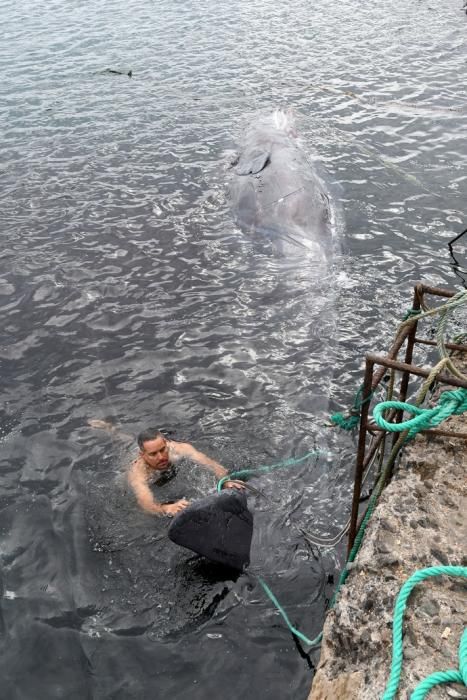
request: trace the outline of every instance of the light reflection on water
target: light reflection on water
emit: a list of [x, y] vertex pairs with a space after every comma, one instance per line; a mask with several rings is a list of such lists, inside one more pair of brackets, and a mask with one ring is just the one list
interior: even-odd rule
[[[5, 594], [2, 611], [7, 642], [2, 654], [3, 693], [9, 697], [139, 698], [149, 690], [161, 697], [204, 697], [209, 693], [230, 698], [306, 697], [311, 670], [256, 585], [245, 577], [225, 582], [165, 541], [163, 522], [151, 523], [135, 510], [120, 475], [133, 452], [127, 443], [88, 430], [88, 417], [110, 418], [132, 434], [148, 423], [161, 422], [231, 467], [269, 463], [317, 448], [324, 454], [296, 472], [271, 474], [258, 484], [268, 499], [255, 499], [254, 570], [260, 570], [301, 628], [311, 637], [320, 630], [329, 575], [340, 566], [342, 550], [313, 558], [294, 525], [333, 535], [347, 518], [354, 449], [352, 440], [323, 428], [329, 413], [349, 405], [360, 381], [362, 352], [383, 349], [409, 303], [412, 285], [421, 278], [439, 285], [458, 285], [446, 243], [465, 227], [466, 160], [464, 91], [465, 17], [454, 0], [439, 7], [399, 0], [389, 6], [357, 1], [282, 4], [137, 2], [128, 7], [116, 1], [93, 7], [82, 3], [5, 3], [0, 52], [3, 138], [1, 144], [3, 247], [0, 299], [3, 321], [1, 356], [4, 385], [2, 472], [4, 485], [1, 516]], [[333, 269], [323, 274], [308, 258], [280, 258], [261, 236], [245, 237], [232, 223], [226, 191], [229, 159], [250, 120], [280, 105], [293, 107], [305, 150], [319, 160], [346, 220]], [[198, 471], [189, 469], [185, 480], [196, 494], [211, 486]], [[133, 70], [133, 77], [105, 73], [105, 69]]]

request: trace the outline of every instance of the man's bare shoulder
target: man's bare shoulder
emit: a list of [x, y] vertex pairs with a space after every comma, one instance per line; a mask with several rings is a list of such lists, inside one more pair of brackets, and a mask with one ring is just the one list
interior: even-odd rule
[[193, 446], [189, 443], [183, 442], [177, 442], [172, 440], [168, 442], [169, 449], [172, 454], [179, 457], [187, 456], [191, 456], [193, 454], [194, 450]]
[[128, 479], [131, 481], [136, 481], [147, 480], [147, 470], [144, 461], [141, 457], [137, 457], [130, 465], [128, 469]]

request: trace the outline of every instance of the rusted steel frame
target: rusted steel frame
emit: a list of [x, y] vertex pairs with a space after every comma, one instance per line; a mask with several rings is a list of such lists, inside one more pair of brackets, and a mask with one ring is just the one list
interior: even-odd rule
[[[463, 352], [467, 352], [467, 344], [445, 343], [445, 347], [450, 350]], [[414, 340], [415, 344], [420, 344], [432, 346], [437, 346], [437, 341], [423, 339], [416, 336]]]
[[[348, 539], [348, 551], [350, 552], [357, 532], [356, 525], [358, 517], [358, 513], [361, 494], [361, 489], [364, 472], [383, 441], [385, 436], [385, 431], [381, 431], [381, 435], [376, 440], [366, 456], [366, 439], [368, 427], [368, 416], [371, 394], [377, 384], [373, 378], [374, 363], [367, 360], [362, 394], [362, 405], [360, 423], [359, 438], [356, 463], [351, 518]], [[387, 418], [391, 419], [394, 417], [396, 411], [392, 410]]]
[[423, 311], [427, 311], [431, 309], [425, 302], [424, 297], [425, 295], [442, 297], [448, 299], [453, 297], [456, 294], [450, 290], [442, 288], [435, 287], [431, 287], [423, 283], [419, 283], [414, 287], [414, 291], [418, 298], [421, 307]]
[[[379, 448], [383, 439], [384, 435], [378, 435], [374, 443], [371, 447], [366, 456], [363, 463], [363, 471], [365, 471], [375, 454]], [[368, 426], [368, 420], [367, 422], [367, 430], [370, 430], [370, 426]], [[385, 431], [380, 431], [383, 432]]]
[[[410, 331], [410, 327], [402, 331], [393, 344], [390, 349], [387, 356], [390, 359], [395, 359], [397, 356]], [[381, 368], [383, 369], [377, 371], [374, 376], [372, 382], [372, 391], [377, 387], [384, 375], [386, 371], [385, 367]]]
[[[457, 432], [453, 431], [443, 430], [432, 428], [434, 429], [422, 430], [420, 432], [421, 434], [444, 436], [462, 439], [467, 439], [467, 433]], [[380, 427], [375, 424], [371, 423], [367, 427], [369, 431], [376, 431], [385, 433], [387, 431], [385, 429]], [[399, 433], [395, 434], [399, 437]]]
[[[415, 365], [410, 365], [385, 357], [380, 356], [373, 354], [368, 354], [365, 358], [375, 364], [382, 365], [387, 368], [395, 369], [401, 371], [408, 371], [413, 374], [427, 378], [429, 377], [430, 372]], [[461, 380], [451, 375], [441, 373], [436, 376], [436, 381], [446, 384], [463, 388], [467, 388], [467, 381]]]
[[359, 502], [360, 501], [366, 446], [367, 422], [371, 395], [373, 388], [373, 372], [374, 362], [367, 357], [366, 362], [364, 380], [363, 384], [361, 412], [356, 464], [350, 526], [348, 540], [348, 552], [350, 552], [354, 542], [356, 534], [356, 526], [358, 518]]
[[[414, 323], [407, 327], [397, 336], [386, 357], [370, 354], [366, 355], [365, 373], [362, 394], [362, 400], [359, 435], [354, 483], [351, 517], [348, 539], [348, 553], [352, 549], [358, 529], [365, 515], [358, 521], [358, 515], [363, 473], [382, 441], [386, 432], [378, 426], [368, 425], [368, 419], [370, 396], [380, 382], [388, 368], [403, 372], [399, 395], [401, 400], [405, 402], [410, 374], [426, 377], [430, 376], [428, 372], [412, 364], [413, 350], [415, 342], [430, 345], [436, 345], [435, 341], [427, 341], [417, 338], [416, 334], [418, 322]], [[456, 294], [450, 290], [434, 287], [419, 283], [414, 288], [413, 310], [418, 310], [423, 307], [424, 295], [439, 296], [450, 299]], [[381, 434], [365, 459], [367, 429], [381, 430]], [[467, 383], [445, 374], [439, 374], [435, 380], [449, 385], [467, 388]], [[424, 432], [465, 438], [464, 434], [432, 429]], [[406, 339], [408, 340], [404, 363], [395, 360]], [[446, 344], [447, 349], [466, 350], [463, 346], [458, 347], [454, 344]], [[380, 365], [381, 369], [374, 374], [374, 365]], [[402, 419], [402, 412], [398, 412], [400, 416], [397, 422]]]
[[[416, 319], [412, 324], [405, 327], [397, 337], [388, 352], [386, 357], [395, 360], [406, 339], [408, 339], [408, 346], [406, 350], [406, 363], [410, 364], [413, 353], [413, 346], [418, 324]], [[439, 288], [429, 287], [420, 283], [414, 287], [413, 310], [418, 311], [421, 309], [421, 305], [424, 293], [437, 294], [447, 297], [455, 296], [453, 292]], [[384, 366], [381, 370], [376, 372], [372, 382], [372, 389], [374, 390], [381, 380], [385, 373]], [[407, 355], [410, 359], [410, 362], [407, 362]]]
[[418, 283], [415, 287], [416, 293], [422, 294], [422, 296], [426, 294], [436, 296], [440, 296], [446, 298], [452, 298], [456, 294], [451, 290], [444, 288], [432, 287], [427, 285], [423, 283]]
[[386, 433], [382, 430], [376, 439], [365, 458], [361, 467], [361, 477], [358, 492], [358, 497], [355, 488], [355, 482], [354, 485], [354, 490], [353, 503], [356, 502], [356, 516], [354, 513], [354, 507], [352, 503], [352, 510], [351, 523], [348, 538], [348, 554], [353, 546], [357, 530], [353, 525], [354, 532], [352, 534], [352, 525], [355, 521], [354, 518], [358, 518], [358, 510], [360, 501], [363, 476], [364, 473], [379, 448], [384, 440]]
[[[351, 549], [357, 533], [358, 514], [364, 465], [369, 463], [369, 457], [365, 461], [366, 439], [368, 427], [369, 399], [373, 390], [377, 384], [373, 375], [374, 365], [382, 365], [383, 369], [390, 368], [410, 373], [427, 378], [431, 373], [414, 365], [400, 362], [389, 358], [368, 353], [366, 357], [366, 363], [364, 381], [362, 393], [362, 402], [355, 474], [350, 527], [348, 541], [348, 553]], [[467, 383], [452, 376], [441, 373], [436, 377], [436, 381], [458, 387], [467, 388]], [[454, 437], [454, 433], [449, 433], [449, 437]], [[383, 376], [384, 372], [374, 373]], [[433, 431], [426, 431], [435, 434]]]
[[[410, 365], [412, 364], [414, 344], [419, 321], [415, 320], [413, 324], [411, 324], [407, 336], [407, 344], [405, 358], [405, 364]], [[405, 402], [406, 398], [410, 375], [410, 371], [405, 370], [403, 373], [400, 385], [399, 395], [400, 401]], [[422, 300], [420, 297], [420, 290], [415, 286], [414, 293], [412, 310], [418, 312], [420, 309]], [[396, 423], [401, 423], [403, 416], [403, 410], [397, 410], [394, 421]], [[392, 441], [392, 446], [394, 447], [398, 439], [397, 433], [394, 433]], [[392, 475], [392, 468], [389, 477], [390, 479]]]

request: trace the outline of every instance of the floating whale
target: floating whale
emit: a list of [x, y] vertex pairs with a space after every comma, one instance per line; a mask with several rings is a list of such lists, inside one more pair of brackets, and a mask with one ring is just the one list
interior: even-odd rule
[[329, 198], [325, 187], [300, 144], [290, 115], [282, 110], [277, 110], [272, 114], [252, 124], [246, 133], [241, 152], [232, 165], [232, 177], [230, 185], [230, 198], [235, 221], [244, 232], [258, 232], [271, 238], [282, 252], [292, 246], [299, 249], [307, 249], [318, 260], [328, 260], [332, 254], [332, 218]]

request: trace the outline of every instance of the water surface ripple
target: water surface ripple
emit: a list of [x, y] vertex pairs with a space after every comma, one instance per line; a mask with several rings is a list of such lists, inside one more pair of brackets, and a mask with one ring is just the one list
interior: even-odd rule
[[[140, 0], [100, 4], [4, 0], [0, 49], [1, 89], [0, 200], [3, 240], [0, 291], [3, 404], [1, 416], [2, 645], [1, 696], [12, 700], [168, 698], [270, 700], [307, 697], [317, 653], [307, 656], [298, 648], [252, 576], [230, 580], [166, 541], [166, 523], [139, 513], [127, 491], [123, 471], [135, 452], [128, 440], [89, 429], [88, 418], [108, 418], [130, 435], [153, 423], [170, 428], [229, 467], [264, 464], [316, 449], [319, 454], [290, 472], [273, 472], [255, 483], [265, 495], [250, 498], [256, 518], [251, 571], [262, 574], [300, 628], [311, 637], [318, 633], [344, 549], [311, 552], [298, 528], [333, 536], [348, 516], [355, 446], [352, 439], [325, 428], [329, 413], [348, 406], [361, 379], [361, 355], [367, 350], [382, 350], [407, 307], [414, 281], [459, 286], [465, 273], [465, 244], [460, 243], [455, 267], [446, 243], [466, 227], [467, 140], [465, 95], [466, 21], [460, 1], [375, 3], [367, 0], [273, 2]], [[232, 155], [249, 121], [279, 106], [292, 107], [305, 151], [319, 162], [339, 212], [338, 245], [333, 267], [324, 270], [306, 255], [280, 256], [265, 238], [245, 235], [234, 226], [226, 192]], [[165, 497], [198, 496], [214, 487], [210, 478], [189, 464], [165, 488]]]

